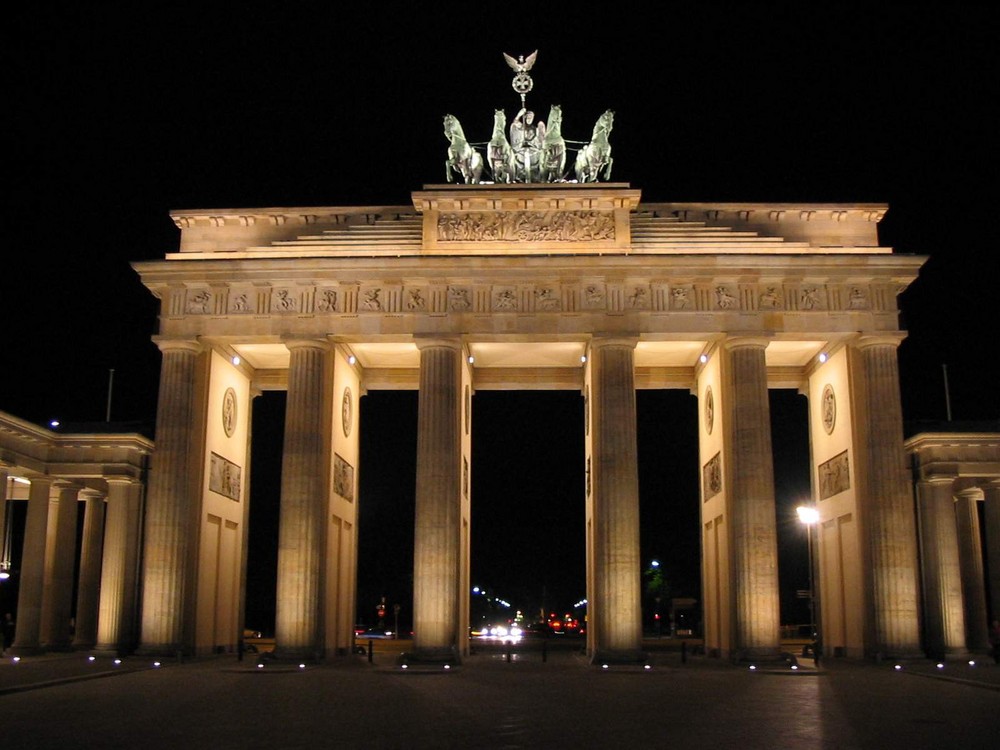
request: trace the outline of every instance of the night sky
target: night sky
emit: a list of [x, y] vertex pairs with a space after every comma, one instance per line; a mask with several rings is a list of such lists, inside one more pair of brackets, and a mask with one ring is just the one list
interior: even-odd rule
[[[93, 5], [56, 12], [40, 4], [7, 9], [4, 60], [7, 138], [0, 289], [5, 345], [0, 351], [0, 409], [40, 424], [103, 421], [110, 369], [114, 369], [112, 420], [151, 424], [155, 416], [159, 355], [149, 338], [156, 330], [156, 305], [128, 264], [175, 251], [179, 234], [167, 215], [170, 209], [408, 203], [410, 191], [444, 180], [443, 114], [457, 115], [471, 140], [488, 140], [495, 107], [513, 115], [518, 104], [502, 54], [539, 53], [529, 103], [544, 118], [550, 104], [562, 104], [566, 137], [585, 138], [603, 109], [614, 109], [614, 179], [641, 189], [645, 200], [888, 202], [890, 209], [880, 227], [880, 241], [898, 252], [931, 256], [918, 279], [901, 297], [903, 326], [911, 333], [899, 350], [904, 412], [908, 423], [946, 418], [942, 365], [946, 363], [954, 420], [998, 420], [996, 302], [1000, 269], [993, 227], [997, 194], [998, 16], [991, 9], [943, 6], [897, 9], [679, 4], [597, 14], [564, 3], [552, 16], [535, 3], [528, 14], [509, 4], [446, 14], [424, 5], [376, 14], [336, 7], [305, 14], [293, 4], [221, 13], [202, 3], [187, 11], [156, 2], [114, 11]], [[570, 392], [484, 394], [475, 396], [473, 579], [523, 607], [567, 608], [584, 595], [582, 400]], [[416, 407], [415, 393], [373, 393], [362, 399], [360, 619], [367, 619], [382, 594], [409, 607]], [[638, 393], [643, 557], [662, 559], [675, 595], [698, 595], [696, 404], [686, 391]], [[808, 491], [803, 398], [772, 392], [783, 591], [806, 587], [802, 536], [786, 513]], [[272, 600], [276, 476], [255, 457], [249, 624], [266, 629]], [[269, 393], [255, 403], [255, 452], [266, 454], [280, 446], [283, 396]]]

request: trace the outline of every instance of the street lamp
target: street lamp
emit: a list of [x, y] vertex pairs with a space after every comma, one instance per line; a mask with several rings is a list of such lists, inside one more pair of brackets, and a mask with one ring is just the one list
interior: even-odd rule
[[[812, 527], [819, 522], [819, 512], [814, 506], [800, 506], [795, 509], [801, 522], [807, 527], [807, 542], [809, 573], [809, 595], [810, 617], [810, 632], [813, 636], [814, 641], [818, 641], [818, 635], [815, 614], [815, 598], [814, 573], [811, 534]], [[818, 653], [813, 654], [818, 658]], [[819, 649], [814, 647], [817, 652]]]

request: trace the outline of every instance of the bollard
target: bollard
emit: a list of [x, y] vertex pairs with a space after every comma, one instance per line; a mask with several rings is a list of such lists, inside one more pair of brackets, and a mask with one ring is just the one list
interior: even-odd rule
[[368, 639], [367, 657], [368, 663], [373, 663], [373, 643], [374, 643], [373, 639]]
[[682, 641], [681, 648], [681, 660], [683, 664], [687, 664], [687, 646], [686, 641]]
[[508, 641], [506, 651], [506, 660], [508, 663], [512, 661], [511, 646], [511, 645]]

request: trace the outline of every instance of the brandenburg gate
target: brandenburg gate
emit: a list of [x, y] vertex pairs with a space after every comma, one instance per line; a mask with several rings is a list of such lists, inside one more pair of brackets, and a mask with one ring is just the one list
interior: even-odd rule
[[380, 468], [359, 465], [358, 400], [371, 389], [419, 390], [414, 564], [414, 658], [459, 660], [468, 648], [471, 442], [475, 392], [490, 389], [569, 389], [580, 393], [585, 413], [586, 516], [588, 651], [596, 660], [641, 659], [639, 529], [635, 389], [683, 388], [698, 396], [704, 637], [708, 652], [733, 659], [764, 659], [780, 655], [775, 503], [768, 388], [794, 388], [808, 397], [813, 494], [820, 517], [818, 533], [825, 649], [850, 656], [903, 656], [921, 653], [917, 533], [904, 447], [896, 351], [901, 338], [896, 297], [915, 277], [924, 260], [878, 246], [877, 228], [887, 206], [866, 204], [646, 203], [628, 183], [571, 183], [430, 185], [412, 194], [412, 205], [174, 211], [181, 233], [179, 251], [133, 266], [161, 305], [157, 345], [163, 350], [156, 441], [146, 503], [140, 649], [150, 654], [233, 649], [239, 636], [246, 551], [251, 400], [264, 389], [288, 390], [281, 484], [276, 639], [279, 656], [321, 657], [350, 650], [354, 617], [359, 473]]

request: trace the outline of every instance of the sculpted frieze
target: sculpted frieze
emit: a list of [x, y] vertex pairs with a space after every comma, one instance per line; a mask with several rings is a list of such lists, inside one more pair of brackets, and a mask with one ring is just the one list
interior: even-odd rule
[[272, 311], [281, 313], [298, 312], [298, 301], [295, 296], [293, 290], [285, 289], [275, 289], [272, 293]]
[[580, 297], [581, 307], [585, 309], [604, 309], [607, 303], [606, 298], [606, 290], [604, 284], [588, 284], [583, 287], [581, 296]]
[[493, 310], [500, 312], [516, 312], [518, 309], [518, 297], [516, 287], [506, 286], [493, 288], [491, 297]]
[[359, 310], [367, 312], [380, 312], [384, 311], [383, 304], [382, 287], [373, 287], [361, 290], [359, 305]]
[[678, 310], [693, 310], [695, 307], [694, 300], [693, 287], [689, 285], [671, 287], [670, 295], [670, 303], [671, 309]]
[[424, 295], [423, 290], [419, 287], [406, 287], [404, 297], [406, 310], [410, 312], [421, 312], [427, 310], [427, 301]]
[[826, 308], [825, 297], [825, 290], [822, 286], [806, 285], [799, 288], [798, 303], [799, 310], [820, 310]]
[[722, 489], [721, 453], [716, 453], [703, 467], [703, 502], [706, 502], [720, 493]]
[[589, 211], [513, 211], [505, 212], [444, 213], [438, 217], [437, 238], [439, 242], [568, 242], [613, 241], [615, 237], [615, 220], [612, 212]]
[[239, 282], [232, 287], [179, 289], [169, 298], [170, 315], [208, 316], [213, 315], [329, 315], [378, 314], [387, 315], [511, 312], [524, 313], [572, 313], [578, 311], [596, 313], [731, 312], [758, 313], [807, 312], [830, 313], [845, 312], [868, 313], [894, 309], [893, 288], [862, 284], [822, 284], [769, 282], [739, 284], [731, 281], [679, 283], [641, 276], [623, 281], [597, 279], [573, 283], [560, 282], [490, 283], [489, 279], [451, 285], [442, 282], [409, 284], [368, 282], [351, 284], [250, 286]]
[[246, 291], [234, 291], [229, 295], [228, 306], [228, 312], [236, 314], [253, 312], [253, 306], [251, 293]]
[[332, 288], [322, 288], [317, 290], [316, 295], [316, 309], [320, 312], [330, 313], [340, 311], [338, 304], [340, 300], [339, 290]]
[[784, 299], [781, 287], [776, 285], [766, 285], [760, 292], [758, 299], [758, 307], [762, 310], [773, 310], [782, 308], [784, 305]]
[[848, 291], [848, 301], [847, 305], [848, 309], [855, 310], [867, 309], [871, 307], [867, 289], [868, 288], [860, 286], [851, 286]]
[[730, 287], [723, 285], [715, 287], [714, 292], [716, 305], [719, 309], [728, 310], [739, 308], [738, 299]]
[[534, 293], [536, 310], [546, 312], [552, 312], [561, 310], [561, 301], [559, 297], [559, 288], [547, 286], [545, 287], [536, 287]]
[[185, 311], [191, 314], [207, 314], [211, 312], [211, 293], [207, 290], [189, 290]]
[[819, 465], [818, 469], [819, 479], [819, 496], [822, 501], [834, 496], [850, 488], [850, 470], [848, 452], [846, 450]]
[[626, 303], [628, 309], [641, 310], [649, 308], [649, 289], [644, 286], [633, 286], [627, 289]]
[[466, 286], [452, 286], [448, 288], [448, 310], [455, 312], [465, 312], [472, 310], [472, 293], [470, 288]]

